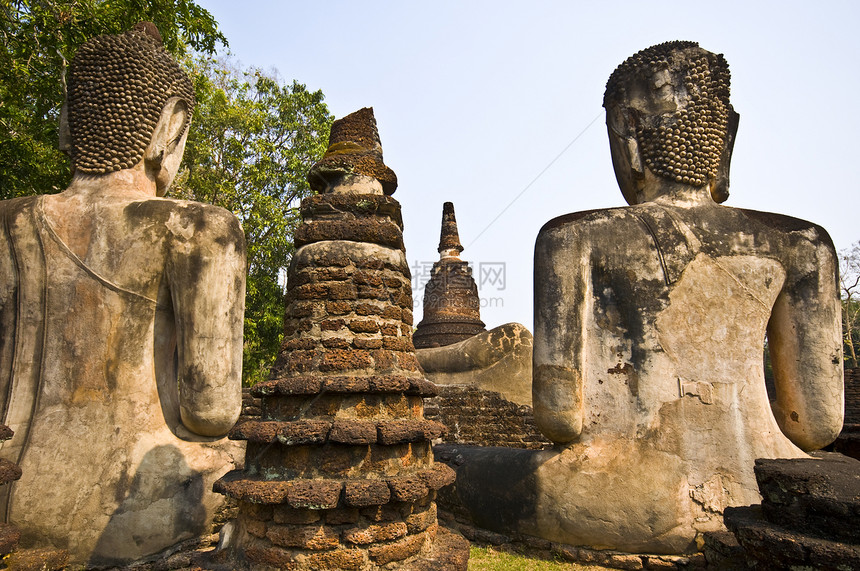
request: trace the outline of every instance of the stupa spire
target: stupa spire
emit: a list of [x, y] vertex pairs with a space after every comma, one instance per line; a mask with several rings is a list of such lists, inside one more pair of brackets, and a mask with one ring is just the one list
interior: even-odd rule
[[452, 257], [459, 258], [460, 253], [464, 250], [459, 238], [458, 229], [455, 214], [453, 202], [445, 202], [443, 206], [443, 213], [440, 240], [438, 251], [441, 255], [440, 258]]

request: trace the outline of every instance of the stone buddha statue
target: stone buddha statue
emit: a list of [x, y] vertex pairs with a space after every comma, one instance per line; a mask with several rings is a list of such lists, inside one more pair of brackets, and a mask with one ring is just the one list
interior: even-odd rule
[[[786, 216], [726, 207], [729, 165], [738, 118], [729, 101], [729, 70], [724, 58], [688, 42], [668, 42], [643, 50], [622, 63], [609, 79], [604, 99], [613, 165], [628, 207], [573, 213], [552, 220], [541, 229], [535, 247], [535, 318], [533, 372], [533, 403], [536, 423], [557, 448], [538, 452], [461, 450], [457, 487], [461, 499], [482, 524], [570, 544], [637, 552], [678, 553], [693, 551], [701, 532], [722, 528], [722, 509], [760, 501], [753, 469], [755, 458], [800, 457], [833, 441], [841, 429], [843, 409], [841, 346], [836, 254], [827, 232], [815, 224]], [[768, 402], [761, 357], [767, 337], [775, 378], [775, 402]], [[494, 483], [480, 485], [483, 475]]]
[[244, 236], [236, 217], [222, 208], [163, 197], [179, 168], [195, 98], [190, 80], [162, 47], [155, 26], [144, 22], [125, 34], [97, 37], [81, 45], [69, 69], [67, 115], [73, 177], [69, 188], [59, 194], [11, 199], [0, 203], [0, 329], [0, 394], [4, 422], [14, 430], [14, 437], [2, 445], [0, 456], [21, 466], [23, 474], [0, 503], [5, 519], [21, 528], [23, 545], [36, 544], [68, 549], [76, 562], [100, 565], [123, 563], [151, 554], [205, 530], [222, 498], [210, 492], [213, 482], [241, 459], [242, 448], [221, 438], [235, 422], [240, 412], [245, 260]]

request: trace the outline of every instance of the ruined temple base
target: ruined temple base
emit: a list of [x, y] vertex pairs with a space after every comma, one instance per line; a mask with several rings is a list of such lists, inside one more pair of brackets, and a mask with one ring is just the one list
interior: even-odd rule
[[340, 566], [332, 560], [328, 560], [317, 566], [304, 566], [285, 564], [269, 565], [251, 564], [241, 555], [228, 550], [215, 550], [196, 555], [192, 560], [194, 571], [276, 571], [286, 569], [320, 569], [366, 571], [376, 570], [421, 571], [467, 571], [468, 565], [470, 542], [455, 530], [438, 524], [435, 530], [435, 535], [429, 553], [423, 553], [402, 561], [393, 561], [384, 565], [354, 565], [345, 559]]
[[688, 571], [704, 569], [718, 569], [722, 571], [728, 571], [729, 568], [717, 567], [708, 567], [703, 553], [696, 553], [682, 556], [650, 554], [638, 554], [609, 550], [601, 550], [553, 542], [527, 535], [519, 535], [513, 536], [494, 532], [480, 528], [439, 508], [438, 515], [440, 524], [455, 530], [470, 541], [482, 546], [492, 546], [501, 551], [509, 551], [513, 553], [532, 554], [536, 557], [551, 560], [560, 560], [580, 564], [611, 569], [634, 570], [648, 570], [657, 569], [671, 571]]

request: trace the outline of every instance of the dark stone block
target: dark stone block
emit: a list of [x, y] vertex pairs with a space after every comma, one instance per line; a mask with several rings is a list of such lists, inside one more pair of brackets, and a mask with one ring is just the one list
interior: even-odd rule
[[325, 382], [325, 391], [337, 393], [365, 392], [368, 388], [369, 382], [367, 377], [339, 376], [328, 376]]
[[307, 525], [270, 525], [265, 537], [276, 545], [286, 547], [294, 547], [312, 550], [325, 550], [337, 547], [340, 543], [338, 533], [326, 526], [318, 524], [311, 524]]
[[[402, 375], [375, 375], [369, 378], [369, 391], [374, 392], [401, 392], [407, 390], [410, 385], [410, 379]], [[382, 351], [378, 351], [374, 353], [382, 353]]]
[[749, 557], [761, 563], [767, 569], [804, 567], [825, 570], [860, 569], [860, 546], [823, 539], [789, 530], [765, 520], [759, 506], [725, 508], [724, 517], [725, 524], [734, 535]]
[[399, 561], [415, 555], [420, 551], [423, 546], [426, 539], [425, 533], [413, 535], [391, 543], [371, 547], [368, 551], [370, 557], [376, 564], [381, 565], [394, 561]]
[[334, 421], [329, 437], [330, 441], [345, 444], [367, 444], [376, 443], [377, 439], [377, 432], [376, 423], [371, 421], [363, 421], [338, 419]]
[[386, 504], [390, 501], [391, 493], [387, 482], [383, 480], [362, 480], [358, 481], [346, 481], [344, 498], [347, 505], [357, 507], [363, 507]]
[[445, 430], [444, 426], [438, 423], [427, 420], [420, 419], [418, 420], [405, 420], [383, 421], [378, 424], [378, 444], [388, 445], [405, 442], [415, 442], [423, 440], [432, 440], [439, 437]]
[[288, 492], [287, 498], [289, 505], [295, 508], [320, 509], [331, 509], [337, 507], [342, 487], [342, 483], [338, 481], [324, 480], [296, 480], [291, 482], [291, 486]]
[[422, 478], [418, 475], [401, 476], [388, 479], [388, 483], [392, 493], [392, 496], [395, 500], [403, 502], [415, 502], [427, 496], [429, 492], [429, 488]]
[[449, 466], [440, 462], [435, 464], [432, 469], [426, 470], [421, 473], [421, 477], [430, 490], [438, 490], [445, 486], [452, 484], [456, 478], [456, 472]]
[[326, 219], [306, 220], [296, 230], [294, 237], [295, 247], [297, 248], [310, 243], [327, 240], [343, 240], [376, 244], [395, 249], [403, 249], [402, 230], [392, 220], [385, 218], [347, 219]]
[[789, 529], [827, 539], [856, 543], [860, 543], [860, 493], [860, 461], [836, 453], [817, 453], [815, 458], [783, 459], [756, 459], [755, 473], [763, 499], [762, 512], [768, 520]]

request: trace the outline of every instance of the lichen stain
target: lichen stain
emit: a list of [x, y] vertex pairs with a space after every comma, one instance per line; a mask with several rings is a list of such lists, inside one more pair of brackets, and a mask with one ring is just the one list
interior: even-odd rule
[[620, 375], [622, 374], [626, 376], [626, 383], [632, 395], [637, 397], [639, 394], [639, 378], [638, 374], [630, 363], [625, 363], [623, 366], [619, 363], [614, 367], [607, 370], [607, 373], [611, 374]]

